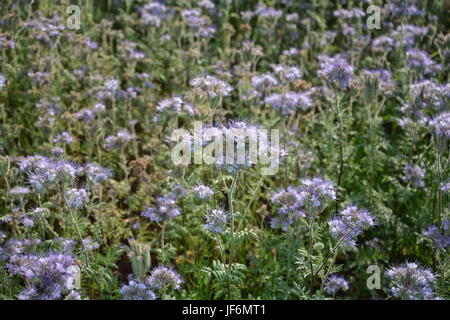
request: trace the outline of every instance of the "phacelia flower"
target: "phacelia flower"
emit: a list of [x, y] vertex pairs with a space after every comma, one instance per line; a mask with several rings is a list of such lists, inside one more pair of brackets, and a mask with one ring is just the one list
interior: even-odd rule
[[151, 221], [158, 222], [162, 222], [167, 220], [172, 219], [180, 215], [181, 211], [177, 204], [175, 200], [169, 197], [160, 196], [156, 198], [156, 205], [147, 209], [147, 210], [142, 213], [142, 216], [146, 217]]
[[255, 76], [253, 76], [251, 80], [252, 86], [255, 89], [259, 91], [263, 91], [272, 87], [278, 86], [279, 85], [279, 81], [272, 74], [268, 73], [267, 74], [263, 74]]
[[228, 83], [213, 76], [208, 75], [205, 75], [194, 78], [191, 82], [191, 85], [198, 90], [199, 93], [206, 95], [210, 98], [229, 96], [233, 89]]
[[353, 78], [353, 67], [344, 59], [340, 57], [332, 57], [334, 58], [326, 57], [322, 57], [320, 64], [321, 68], [318, 72], [318, 74], [329, 82], [337, 85], [341, 88], [345, 88], [349, 86]]
[[26, 173], [28, 177], [28, 182], [35, 190], [40, 191], [46, 190], [48, 187], [53, 186], [60, 182], [72, 182], [75, 177], [78, 173], [78, 167], [73, 163], [63, 160], [45, 157], [43, 156], [37, 155], [35, 156], [31, 156], [20, 158], [18, 161], [18, 166], [20, 171]]
[[271, 223], [272, 228], [282, 228], [285, 232], [294, 221], [300, 217], [305, 217], [305, 213], [303, 208], [302, 208], [305, 195], [299, 191], [299, 189], [293, 186], [290, 186], [286, 189], [282, 188], [271, 195], [271, 202], [278, 207], [276, 215], [272, 218]]
[[180, 286], [183, 280], [179, 274], [175, 271], [164, 266], [154, 268], [150, 275], [147, 279], [146, 282], [147, 285], [157, 290], [176, 290], [180, 289]]
[[295, 92], [288, 92], [281, 94], [273, 94], [265, 98], [265, 102], [270, 105], [273, 109], [280, 111], [281, 115], [286, 115], [299, 109], [306, 110], [313, 106], [313, 102], [308, 92], [299, 93]]
[[96, 184], [102, 183], [106, 181], [111, 178], [112, 174], [111, 170], [107, 168], [104, 168], [95, 164], [91, 164], [89, 163], [84, 166], [84, 172], [87, 178], [91, 183]]
[[272, 69], [273, 69], [275, 74], [280, 78], [288, 82], [292, 82], [302, 77], [302, 73], [301, 69], [297, 66], [276, 65], [271, 65]]
[[126, 130], [127, 129], [123, 129], [118, 131], [115, 135], [111, 135], [109, 136], [105, 139], [106, 147], [106, 148], [111, 149], [121, 149], [125, 147], [133, 138], [133, 135]]
[[[306, 179], [301, 180], [301, 184], [300, 191], [304, 197], [304, 201], [306, 208], [315, 212], [320, 211], [328, 204], [328, 202], [336, 200], [336, 192], [334, 187], [331, 182], [318, 177], [311, 179], [304, 178]], [[307, 212], [308, 215], [311, 212]]]
[[337, 292], [341, 290], [343, 291], [347, 291], [349, 287], [348, 281], [346, 281], [343, 277], [336, 274], [333, 274], [328, 277], [325, 281], [324, 286], [325, 291], [329, 294], [333, 295], [337, 293]]
[[182, 98], [176, 96], [171, 98], [165, 99], [158, 104], [156, 108], [158, 112], [164, 113], [168, 113], [178, 115], [185, 114], [190, 115], [194, 115], [194, 107], [189, 103], [185, 102]]
[[69, 133], [65, 131], [63, 131], [56, 135], [55, 139], [53, 139], [53, 143], [62, 143], [68, 145], [74, 142], [74, 137]]
[[20, 186], [16, 186], [18, 187], [15, 187], [10, 190], [10, 194], [13, 196], [23, 196], [29, 193], [30, 193], [30, 189], [26, 187]]
[[71, 255], [63, 253], [51, 253], [47, 254], [17, 254], [13, 255], [9, 258], [9, 262], [7, 266], [8, 270], [13, 274], [19, 275], [27, 279], [27, 287], [18, 294], [18, 298], [22, 300], [56, 300], [61, 299], [72, 290], [74, 289], [74, 283], [77, 271], [77, 269], [72, 267], [76, 265], [75, 258]]
[[433, 288], [433, 284], [435, 280], [435, 275], [429, 270], [421, 267], [417, 264], [408, 262], [402, 265], [388, 269], [386, 273], [387, 276], [391, 282], [390, 292], [394, 297], [405, 300], [429, 300], [434, 298]]
[[355, 205], [351, 205], [340, 211], [337, 217], [330, 219], [329, 224], [330, 232], [332, 237], [337, 241], [341, 240], [344, 247], [352, 247], [356, 246], [356, 239], [363, 231], [372, 227], [375, 225], [375, 218], [367, 211], [358, 209]]
[[6, 77], [2, 74], [0, 74], [0, 90], [1, 90], [5, 87], [7, 82]]
[[429, 226], [425, 231], [424, 229], [423, 235], [431, 240], [436, 247], [440, 249], [449, 247], [450, 245], [450, 220], [446, 219], [442, 224], [442, 228], [439, 228], [434, 225]]
[[426, 75], [433, 75], [441, 70], [442, 66], [433, 61], [426, 52], [418, 49], [412, 49], [406, 52], [407, 59], [406, 64], [407, 68], [419, 71]]
[[425, 177], [425, 170], [416, 165], [409, 165], [409, 164], [404, 167], [402, 180], [407, 183], [411, 183], [413, 187], [424, 187], [425, 185], [424, 179]]
[[130, 280], [128, 284], [129, 285], [122, 285], [119, 291], [122, 296], [123, 300], [155, 300], [156, 296], [154, 292], [144, 283], [138, 281], [132, 280]]
[[196, 197], [201, 200], [207, 200], [211, 198], [214, 194], [214, 192], [210, 187], [203, 185], [199, 185], [193, 188], [193, 192]]
[[429, 123], [430, 126], [438, 136], [447, 137], [445, 138], [450, 138], [450, 112], [443, 112], [431, 120]]
[[439, 188], [442, 191], [448, 193], [450, 192], [450, 182], [444, 182], [443, 184], [442, 182]]
[[74, 208], [81, 208], [84, 204], [88, 198], [88, 195], [85, 189], [79, 189], [73, 188], [66, 191], [66, 195], [67, 201], [69, 205], [70, 206]]
[[209, 231], [209, 232], [218, 234], [223, 232], [226, 228], [228, 215], [222, 210], [218, 209], [215, 209], [205, 216], [206, 221], [204, 226], [205, 230]]

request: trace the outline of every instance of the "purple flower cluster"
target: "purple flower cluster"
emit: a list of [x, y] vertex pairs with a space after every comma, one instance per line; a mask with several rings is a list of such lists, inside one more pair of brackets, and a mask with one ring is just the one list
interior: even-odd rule
[[330, 233], [332, 237], [336, 240], [341, 242], [344, 247], [350, 248], [356, 246], [356, 239], [363, 231], [372, 227], [375, 225], [375, 218], [367, 211], [358, 209], [355, 205], [351, 205], [340, 211], [337, 217], [330, 219], [329, 223]]
[[420, 71], [425, 75], [434, 75], [442, 69], [442, 66], [433, 61], [426, 52], [418, 49], [412, 49], [406, 52], [407, 59], [406, 66], [411, 69]]
[[332, 275], [331, 275], [326, 279], [324, 283], [324, 287], [325, 291], [329, 294], [334, 295], [339, 291], [341, 290], [343, 291], [347, 291], [349, 287], [348, 281], [343, 277], [339, 275], [335, 274], [334, 274]]
[[205, 220], [204, 229], [212, 233], [218, 234], [223, 232], [226, 228], [228, 216], [223, 210], [219, 209], [213, 209], [210, 213], [205, 216]]
[[168, 18], [168, 13], [169, 9], [163, 4], [159, 2], [155, 1], [151, 1], [142, 7], [138, 9], [139, 13], [144, 25], [148, 25], [156, 27], [160, 27], [162, 22]]
[[450, 192], [450, 182], [444, 182], [443, 184], [442, 182], [439, 188], [442, 191], [448, 193]]
[[[364, 70], [361, 75], [362, 80], [365, 81], [366, 89], [373, 90], [379, 90], [383, 93], [388, 94], [392, 94], [396, 86], [396, 84], [392, 77], [392, 73], [388, 70], [382, 69], [376, 70]], [[374, 88], [371, 86], [378, 86]]]
[[27, 187], [20, 186], [16, 186], [10, 190], [10, 195], [15, 196], [22, 197], [30, 193], [30, 189]]
[[18, 166], [20, 171], [26, 173], [28, 177], [28, 182], [35, 190], [40, 191], [46, 190], [49, 187], [54, 186], [58, 183], [68, 182], [72, 182], [74, 178], [79, 172], [79, 166], [67, 161], [44, 157], [44, 156], [37, 155], [35, 156], [31, 156], [20, 158], [18, 161]]
[[304, 196], [304, 204], [307, 209], [306, 211], [308, 215], [314, 214], [323, 210], [328, 203], [332, 201], [336, 200], [336, 193], [335, 189], [333, 185], [330, 181], [323, 179], [319, 177], [314, 177], [316, 178], [310, 179], [306, 178], [301, 180], [301, 185], [300, 189]]
[[336, 17], [348, 19], [359, 18], [361, 18], [365, 16], [365, 12], [362, 10], [358, 8], [354, 8], [350, 10], [341, 9], [337, 10], [336, 9], [333, 13], [334, 16]]
[[68, 190], [67, 190], [65, 194], [68, 203], [70, 207], [77, 208], [77, 209], [81, 208], [88, 199], [88, 195], [85, 189], [80, 189], [72, 188]]
[[296, 92], [287, 92], [282, 94], [273, 94], [267, 97], [265, 100], [266, 103], [276, 110], [277, 110], [283, 115], [287, 115], [292, 112], [294, 112], [298, 109], [307, 110], [313, 106], [313, 102], [310, 96], [309, 92], [298, 93]]
[[80, 296], [71, 291], [75, 288], [75, 280], [78, 269], [75, 267], [76, 263], [75, 258], [71, 253], [65, 252], [35, 253], [33, 252], [35, 248], [40, 242], [35, 240], [24, 240], [22, 241], [9, 241], [3, 251], [3, 258], [8, 260], [7, 268], [10, 273], [25, 278], [27, 286], [18, 294], [18, 298], [22, 300], [54, 300], [61, 299], [68, 295], [75, 298]]
[[424, 11], [420, 9], [415, 5], [415, 1], [410, 1], [401, 0], [399, 1], [390, 1], [391, 3], [386, 4], [385, 8], [394, 16], [399, 16], [403, 17], [408, 16], [406, 17], [413, 16], [424, 16]]
[[426, 36], [429, 30], [427, 27], [420, 27], [412, 25], [401, 25], [391, 32], [391, 38], [395, 39], [395, 43], [396, 47], [404, 46], [408, 47], [412, 47], [415, 45], [417, 38]]
[[254, 10], [253, 14], [259, 17], [269, 19], [276, 19], [280, 18], [283, 14], [283, 12], [284, 11], [275, 9], [276, 8], [266, 6], [264, 3], [259, 3], [256, 9]]
[[233, 89], [228, 83], [213, 76], [207, 75], [203, 75], [193, 79], [191, 82], [192, 87], [194, 87], [201, 95], [205, 95], [211, 98], [222, 97], [229, 96]]
[[129, 285], [122, 285], [119, 291], [122, 296], [123, 300], [155, 300], [156, 296], [154, 292], [144, 283], [134, 280], [130, 280], [128, 284]]
[[402, 180], [407, 183], [411, 183], [412, 186], [417, 188], [426, 186], [425, 185], [424, 179], [425, 177], [425, 170], [421, 168], [417, 165], [409, 165], [409, 164], [404, 167]]
[[6, 77], [2, 74], [0, 72], [0, 90], [2, 90], [6, 85], [7, 81]]
[[287, 189], [281, 189], [272, 194], [271, 198], [271, 202], [278, 207], [276, 216], [272, 218], [271, 223], [272, 228], [280, 228], [285, 231], [287, 231], [289, 227], [297, 218], [306, 216], [302, 208], [304, 201], [305, 195], [298, 188], [290, 185]]
[[63, 143], [61, 144], [69, 145], [73, 143], [75, 139], [74, 138], [71, 134], [65, 131], [58, 133], [53, 141], [53, 143]]
[[450, 101], [450, 84], [440, 85], [435, 82], [431, 80], [425, 80], [423, 81], [417, 82], [410, 85], [409, 89], [413, 102], [412, 100], [410, 111], [414, 113], [418, 113], [423, 109], [427, 108], [431, 106], [436, 110], [445, 109]]
[[444, 112], [433, 118], [429, 123], [430, 127], [434, 130], [437, 135], [443, 137], [450, 138], [450, 112]]
[[321, 56], [321, 61], [320, 65], [321, 69], [318, 71], [318, 75], [322, 77], [327, 81], [333, 84], [337, 84], [341, 88], [347, 88], [350, 84], [353, 78], [353, 67], [347, 63], [347, 61], [341, 57], [333, 57]]
[[210, 187], [203, 185], [199, 185], [195, 187], [194, 186], [193, 191], [194, 195], [200, 200], [207, 200], [211, 198], [214, 194], [214, 192]]
[[428, 300], [435, 299], [433, 291], [433, 284], [435, 280], [435, 275], [429, 270], [421, 267], [416, 263], [410, 263], [408, 262], [402, 265], [388, 269], [386, 273], [387, 276], [391, 282], [390, 293], [397, 298], [407, 300]]
[[134, 137], [128, 130], [124, 129], [120, 130], [116, 133], [116, 134], [108, 136], [105, 140], [105, 144], [107, 149], [123, 149]]
[[94, 119], [95, 115], [100, 113], [104, 111], [106, 109], [105, 105], [101, 103], [98, 103], [93, 106], [94, 107], [81, 109], [81, 110], [74, 114], [75, 118], [82, 121], [86, 123], [93, 119]]
[[180, 286], [183, 282], [183, 280], [179, 274], [171, 268], [168, 268], [164, 266], [154, 268], [150, 275], [146, 280], [146, 284], [152, 288], [162, 291], [173, 290], [179, 290]]
[[271, 74], [270, 73], [266, 73], [266, 74], [257, 75], [252, 77], [251, 82], [254, 89], [259, 91], [262, 92], [270, 88], [275, 87], [279, 85], [279, 82], [277, 78]]
[[173, 114], [177, 115], [186, 114], [191, 116], [195, 113], [193, 105], [183, 100], [182, 98], [176, 96], [174, 97], [162, 100], [157, 106], [156, 108], [158, 112], [169, 114]]
[[112, 172], [109, 168], [104, 168], [98, 165], [89, 163], [84, 166], [84, 172], [87, 179], [90, 183], [95, 184], [99, 184], [104, 182], [108, 180], [112, 177]]
[[450, 246], [450, 220], [447, 218], [442, 224], [442, 228], [439, 228], [434, 225], [429, 226], [426, 230], [423, 231], [423, 235], [431, 240], [436, 247], [440, 249], [444, 249]]
[[156, 198], [156, 204], [154, 207], [150, 207], [141, 214], [145, 217], [151, 221], [158, 222], [163, 222], [176, 217], [180, 215], [181, 211], [174, 199], [167, 197], [160, 196]]
[[292, 82], [296, 80], [301, 78], [303, 74], [299, 66], [291, 66], [283, 65], [277, 64], [279, 65], [273, 65], [271, 66], [275, 74], [281, 79], [288, 82]]

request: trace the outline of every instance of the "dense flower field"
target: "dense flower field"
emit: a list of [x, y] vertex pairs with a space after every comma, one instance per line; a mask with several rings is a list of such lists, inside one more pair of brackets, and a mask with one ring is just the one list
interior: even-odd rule
[[0, 9], [0, 299], [450, 299], [449, 139], [450, 135], [450, 87], [449, 83], [450, 31], [449, 1], [214, 0], [58, 0], [48, 1], [1, 0]]

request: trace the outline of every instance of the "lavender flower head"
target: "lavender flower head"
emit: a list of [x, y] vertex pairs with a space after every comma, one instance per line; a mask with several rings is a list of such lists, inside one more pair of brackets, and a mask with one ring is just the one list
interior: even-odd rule
[[341, 211], [337, 217], [330, 219], [329, 224], [330, 232], [332, 237], [337, 241], [341, 241], [342, 245], [347, 248], [351, 248], [356, 246], [356, 239], [363, 231], [372, 227], [375, 225], [375, 218], [367, 211], [358, 209], [355, 205], [350, 205]]
[[406, 66], [410, 69], [417, 70], [425, 75], [434, 75], [442, 69], [442, 66], [433, 61], [429, 56], [427, 52], [420, 50], [416, 49], [412, 49], [406, 52], [407, 59]]
[[69, 133], [65, 131], [63, 131], [56, 135], [55, 139], [53, 139], [53, 143], [62, 143], [66, 145], [69, 145], [73, 143], [74, 141], [74, 137]]
[[272, 194], [271, 198], [271, 202], [278, 207], [276, 216], [272, 218], [271, 223], [271, 228], [280, 228], [286, 232], [289, 227], [294, 221], [300, 217], [306, 217], [305, 212], [301, 209], [303, 205], [305, 194], [301, 193], [295, 186], [290, 186], [286, 189], [281, 189]]
[[175, 200], [177, 199], [181, 199], [187, 196], [188, 194], [188, 189], [183, 186], [184, 185], [178, 184], [174, 184], [176, 185], [173, 185], [171, 190], [169, 194], [169, 197]]
[[303, 195], [305, 207], [307, 208], [307, 214], [310, 214], [310, 210], [316, 211], [315, 213], [319, 212], [324, 209], [328, 202], [336, 200], [336, 193], [335, 189], [333, 185], [330, 181], [317, 177], [311, 179], [305, 179], [301, 180], [301, 184], [300, 190]]
[[321, 68], [318, 72], [318, 75], [322, 77], [327, 81], [333, 84], [337, 84], [341, 88], [347, 88], [350, 84], [353, 78], [353, 66], [349, 65], [346, 60], [340, 57], [322, 57], [321, 60], [322, 60], [320, 64]]
[[120, 86], [120, 84], [119, 80], [112, 78], [110, 79], [108, 79], [104, 84], [104, 88], [109, 91], [111, 91], [113, 92], [118, 90]]
[[119, 291], [122, 296], [123, 300], [155, 300], [156, 296], [154, 292], [145, 284], [141, 282], [133, 280], [130, 280], [128, 284], [129, 285], [122, 285]]
[[430, 127], [434, 130], [437, 135], [443, 137], [450, 138], [450, 112], [443, 112], [429, 122]]
[[158, 112], [165, 113], [169, 113], [177, 115], [181, 114], [194, 115], [194, 107], [190, 104], [186, 102], [181, 98], [176, 96], [174, 97], [162, 100], [157, 106], [156, 108]]
[[268, 73], [264, 74], [258, 75], [252, 77], [251, 81], [252, 85], [253, 88], [259, 91], [263, 91], [268, 89], [279, 85], [279, 81], [272, 74]]
[[214, 209], [205, 217], [206, 221], [204, 226], [205, 230], [209, 231], [209, 232], [217, 234], [222, 233], [225, 229], [226, 228], [228, 215], [222, 210], [218, 209]]
[[211, 198], [214, 194], [214, 192], [210, 187], [203, 185], [199, 185], [193, 188], [193, 192], [196, 197], [201, 200], [207, 200]]
[[402, 265], [388, 269], [386, 273], [387, 276], [391, 282], [390, 292], [394, 297], [405, 300], [429, 300], [434, 298], [433, 285], [435, 278], [434, 274], [429, 270], [421, 267], [417, 264], [408, 262]]
[[425, 170], [416, 165], [409, 165], [409, 164], [404, 167], [402, 180], [407, 183], [411, 183], [413, 187], [417, 187], [416, 188], [425, 186], [424, 177], [425, 179]]
[[271, 66], [274, 71], [274, 72], [279, 78], [288, 82], [292, 82], [302, 77], [303, 74], [300, 68], [297, 66], [276, 65], [275, 65]]
[[228, 83], [213, 76], [208, 75], [205, 75], [194, 78], [191, 82], [191, 85], [198, 90], [199, 94], [206, 95], [210, 98], [222, 97], [229, 96], [233, 89]]
[[115, 135], [111, 135], [109, 136], [105, 139], [106, 147], [106, 148], [111, 149], [121, 149], [125, 147], [133, 138], [133, 135], [126, 130], [124, 129], [123, 129], [118, 131]]
[[88, 195], [85, 189], [79, 189], [74, 188], [67, 190], [65, 195], [67, 199], [68, 205], [74, 208], [81, 208], [87, 200], [88, 199]]
[[58, 183], [68, 182], [72, 182], [78, 172], [78, 168], [74, 164], [64, 160], [49, 158], [39, 155], [31, 156], [20, 158], [18, 162], [19, 171], [24, 172], [28, 177], [28, 182], [35, 190], [40, 191], [46, 190], [49, 186], [54, 186]]
[[175, 200], [169, 197], [160, 196], [156, 198], [156, 204], [154, 207], [150, 207], [141, 214], [145, 217], [151, 221], [158, 222], [163, 222], [167, 220], [172, 219], [180, 215], [181, 212]]
[[0, 90], [1, 90], [5, 87], [7, 82], [6, 77], [2, 74], [0, 72]]
[[110, 169], [106, 168], [104, 168], [95, 164], [91, 164], [89, 163], [84, 166], [84, 172], [86, 176], [88, 181], [94, 184], [99, 184], [104, 182], [108, 180], [112, 177], [112, 173]]
[[441, 183], [440, 187], [438, 188], [442, 191], [446, 193], [449, 193], [450, 191], [450, 180], [449, 182], [445, 182]]
[[26, 187], [20, 186], [19, 186], [12, 188], [10, 191], [10, 195], [15, 196], [23, 197], [25, 195], [29, 193], [30, 193], [30, 189]]
[[450, 246], [450, 220], [447, 218], [442, 224], [442, 228], [439, 228], [434, 225], [429, 226], [426, 230], [423, 231], [423, 235], [431, 240], [436, 247], [440, 249], [444, 249]]
[[90, 238], [86, 238], [82, 240], [83, 248], [85, 248], [86, 251], [92, 251], [96, 250], [100, 247], [99, 243], [95, 241]]
[[385, 8], [394, 16], [403, 16], [401, 17], [410, 16], [423, 16], [425, 15], [424, 11], [416, 7], [415, 1], [408, 0], [410, 1], [399, 0], [401, 1], [390, 1], [391, 3], [386, 4]]
[[280, 94], [273, 94], [265, 98], [265, 102], [273, 108], [278, 111], [283, 115], [287, 115], [292, 112], [295, 112], [298, 108], [306, 110], [313, 106], [313, 102], [308, 92], [299, 93], [295, 92], [289, 92], [291, 91]]
[[329, 294], [334, 295], [339, 291], [341, 290], [343, 291], [347, 291], [349, 287], [348, 281], [346, 281], [343, 277], [336, 274], [332, 274], [334, 275], [331, 275], [326, 279], [324, 283], [324, 287], [325, 291]]
[[71, 291], [74, 286], [75, 277], [77, 270], [71, 267], [75, 265], [75, 258], [71, 255], [63, 253], [51, 253], [46, 255], [38, 254], [26, 254], [12, 255], [7, 266], [8, 270], [13, 274], [20, 275], [26, 278], [28, 283], [27, 287], [18, 294], [18, 298], [22, 300], [55, 300], [60, 299]]
[[179, 290], [182, 282], [183, 284], [183, 280], [177, 272], [170, 268], [170, 269], [164, 266], [153, 269], [153, 270], [148, 278], [147, 277], [146, 284], [149, 286], [157, 290]]

